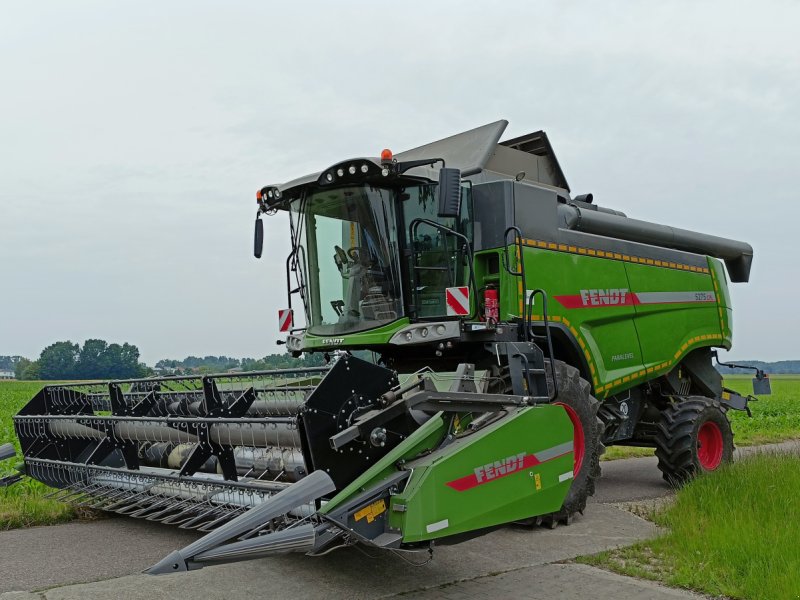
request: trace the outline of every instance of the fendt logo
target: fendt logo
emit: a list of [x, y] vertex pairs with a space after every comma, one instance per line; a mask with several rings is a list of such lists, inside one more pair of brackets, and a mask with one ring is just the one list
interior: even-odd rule
[[[491, 482], [507, 476], [571, 454], [574, 449], [573, 440], [529, 454], [522, 452], [497, 461], [475, 467], [469, 475], [447, 482], [446, 485], [456, 491], [463, 492]], [[536, 482], [536, 489], [539, 490], [541, 483], [539, 474], [532, 471], [531, 475]], [[559, 483], [565, 480], [572, 477], [572, 470], [567, 474], [559, 476]]]
[[509, 457], [503, 460], [480, 466], [474, 469], [474, 473], [477, 481], [479, 483], [518, 471], [524, 468], [525, 453], [521, 453], [514, 456]]
[[617, 289], [583, 289], [579, 291], [583, 306], [619, 305], [625, 305], [629, 290], [626, 288], [619, 288]]
[[497, 479], [536, 465], [540, 462], [535, 455], [529, 454], [522, 452], [497, 461], [475, 467], [472, 474], [466, 476], [446, 483], [446, 485], [457, 491], [464, 491], [490, 482]]

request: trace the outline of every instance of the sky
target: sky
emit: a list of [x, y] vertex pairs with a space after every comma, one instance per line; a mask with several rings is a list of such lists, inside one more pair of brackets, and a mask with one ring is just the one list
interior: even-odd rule
[[797, 239], [800, 136], [800, 4], [796, 2], [416, 2], [106, 2], [0, 2], [0, 354], [35, 356], [52, 341], [94, 338], [137, 344], [145, 362], [196, 355], [260, 356], [278, 351], [277, 310], [285, 306], [284, 263], [289, 247], [287, 218], [267, 218], [264, 259], [251, 256], [256, 190], [268, 183], [287, 181], [352, 156], [377, 155], [383, 147], [401, 151], [502, 118], [509, 120], [508, 138], [544, 128], [574, 193], [593, 192], [596, 202], [638, 218], [748, 241], [756, 251], [750, 283], [731, 285], [734, 314], [734, 348], [727, 358], [795, 359], [800, 320], [797, 252], [790, 244]]

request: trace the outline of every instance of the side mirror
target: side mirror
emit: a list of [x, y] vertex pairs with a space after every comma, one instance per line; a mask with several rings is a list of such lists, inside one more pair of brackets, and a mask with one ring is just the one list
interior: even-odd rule
[[438, 199], [438, 217], [456, 217], [460, 214], [461, 191], [461, 173], [459, 169], [451, 168], [441, 168], [439, 174]]
[[254, 257], [260, 259], [262, 255], [263, 245], [264, 232], [263, 225], [263, 221], [257, 217], [255, 223], [254, 248]]
[[771, 384], [768, 375], [761, 370], [756, 370], [756, 377], [752, 379], [753, 387], [753, 394], [757, 396], [760, 395], [771, 395]]

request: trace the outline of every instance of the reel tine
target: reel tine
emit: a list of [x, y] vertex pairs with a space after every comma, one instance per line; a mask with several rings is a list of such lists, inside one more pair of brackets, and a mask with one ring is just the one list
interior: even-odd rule
[[75, 490], [79, 485], [78, 483], [73, 483], [68, 486], [61, 488], [57, 488], [52, 491], [45, 494], [42, 497], [46, 499], [50, 499], [60, 501], [66, 496]]
[[88, 495], [95, 486], [91, 484], [77, 483], [75, 488], [70, 491], [70, 492], [59, 499], [61, 501], [70, 503], [77, 506], [79, 502], [78, 498]]
[[197, 528], [198, 531], [209, 532], [218, 527], [228, 520], [232, 519], [247, 510], [243, 507], [237, 507], [222, 514], [221, 516], [207, 524]]
[[222, 510], [219, 506], [214, 506], [206, 509], [187, 521], [178, 526], [182, 529], [196, 529], [196, 527], [201, 525], [207, 517], [214, 518], [212, 517]]
[[91, 505], [91, 508], [106, 510], [109, 504], [115, 504], [120, 499], [130, 497], [132, 493], [131, 490], [125, 489], [121, 489], [108, 486], [107, 491], [98, 495], [98, 500], [95, 504]]
[[142, 491], [129, 496], [124, 496], [104, 507], [104, 510], [108, 510], [120, 513], [118, 509], [132, 506], [135, 503], [139, 503], [142, 497], [148, 496], [147, 491]]
[[171, 502], [163, 509], [150, 514], [145, 517], [146, 520], [157, 521], [163, 521], [164, 518], [169, 518], [173, 512], [177, 511], [181, 512], [183, 511], [182, 507], [189, 506], [196, 504], [191, 498], [185, 498], [176, 502]]
[[96, 484], [83, 491], [84, 499], [72, 501], [73, 505], [77, 507], [82, 507], [91, 508], [93, 503], [97, 500], [98, 496], [103, 496], [103, 490], [109, 489], [105, 486]]
[[127, 516], [135, 516], [135, 512], [153, 503], [158, 497], [145, 493], [141, 498], [132, 502], [126, 506], [122, 506], [114, 509], [116, 513]]
[[174, 501], [174, 499], [169, 497], [163, 497], [153, 496], [154, 502], [147, 506], [128, 514], [134, 517], [145, 518], [146, 514], [152, 510], [157, 509], [170, 502]]
[[203, 506], [195, 502], [186, 501], [184, 504], [185, 507], [176, 514], [167, 517], [161, 520], [162, 523], [169, 524], [175, 524], [183, 520], [192, 515], [196, 515], [198, 510]]

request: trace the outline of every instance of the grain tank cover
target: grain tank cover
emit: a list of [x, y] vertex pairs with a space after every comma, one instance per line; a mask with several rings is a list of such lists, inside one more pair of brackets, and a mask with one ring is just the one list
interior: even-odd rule
[[396, 154], [397, 161], [408, 161], [441, 157], [446, 161], [446, 166], [460, 169], [463, 176], [468, 176], [479, 172], [484, 169], [495, 150], [499, 141], [509, 122], [503, 119], [495, 122], [473, 129], [415, 148]]
[[[497, 121], [395, 154], [395, 159], [400, 162], [438, 158], [443, 159], [447, 167], [459, 169], [463, 178], [483, 172], [488, 173], [490, 179], [511, 179], [515, 178], [564, 191], [566, 197], [570, 189], [545, 132], [537, 131], [505, 141], [499, 141], [508, 126], [508, 120], [501, 119]], [[287, 196], [297, 192], [300, 187], [316, 182], [322, 172], [317, 172], [274, 186]], [[426, 166], [410, 169], [410, 174], [436, 180], [438, 176], [437, 171]]]
[[558, 162], [554, 151], [545, 132], [541, 130], [512, 139], [500, 142], [500, 147], [498, 147], [492, 165], [487, 168], [502, 168], [501, 159], [509, 155], [507, 148], [523, 152], [527, 154], [526, 158], [531, 165], [535, 164], [536, 168], [535, 174], [526, 172], [526, 178], [561, 188], [569, 192], [570, 188]]

